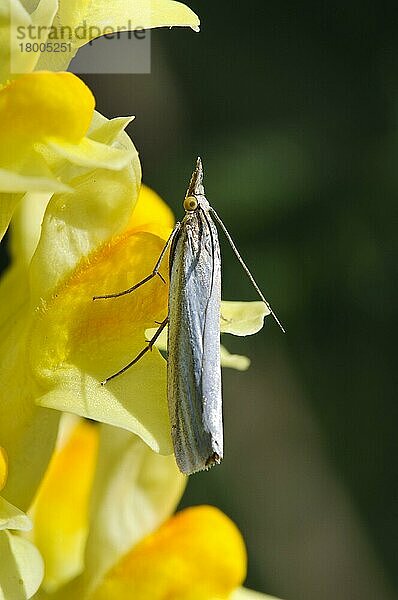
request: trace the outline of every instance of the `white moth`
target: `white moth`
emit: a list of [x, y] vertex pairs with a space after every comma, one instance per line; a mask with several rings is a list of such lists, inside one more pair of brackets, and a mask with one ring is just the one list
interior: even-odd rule
[[282, 326], [261, 292], [241, 257], [223, 223], [205, 197], [202, 161], [198, 158], [184, 201], [185, 216], [181, 222], [176, 224], [151, 274], [130, 288], [119, 293], [93, 297], [95, 299], [114, 298], [130, 293], [157, 275], [161, 277], [159, 270], [162, 260], [170, 246], [169, 266], [170, 276], [168, 315], [146, 347], [126, 366], [106, 379], [103, 384], [120, 375], [136, 363], [153, 346], [163, 329], [168, 325], [167, 393], [172, 437], [176, 461], [181, 472], [188, 475], [220, 463], [223, 457], [223, 434], [220, 347], [221, 261], [217, 230], [211, 216], [219, 223], [241, 264], [261, 298], [284, 332]]

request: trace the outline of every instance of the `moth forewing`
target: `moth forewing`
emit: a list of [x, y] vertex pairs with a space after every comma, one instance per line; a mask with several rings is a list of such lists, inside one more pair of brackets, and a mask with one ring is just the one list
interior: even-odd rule
[[190, 474], [220, 462], [223, 455], [222, 397], [221, 390], [220, 345], [221, 262], [217, 231], [208, 211], [208, 204], [203, 195], [197, 195], [198, 207], [196, 211], [186, 213], [178, 236], [172, 249], [169, 300], [168, 351], [168, 399], [173, 442], [177, 464], [183, 473]]

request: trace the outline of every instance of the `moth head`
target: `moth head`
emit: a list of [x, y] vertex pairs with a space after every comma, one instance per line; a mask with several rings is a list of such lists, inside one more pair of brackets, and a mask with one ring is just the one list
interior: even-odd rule
[[196, 197], [192, 195], [189, 195], [185, 197], [183, 205], [184, 209], [188, 212], [191, 212], [195, 211], [198, 207], [198, 201]]

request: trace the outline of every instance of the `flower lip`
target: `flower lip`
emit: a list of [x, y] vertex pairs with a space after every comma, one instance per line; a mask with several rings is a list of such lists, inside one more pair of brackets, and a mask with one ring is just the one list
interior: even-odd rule
[[126, 597], [132, 588], [138, 597], [159, 600], [172, 597], [176, 600], [208, 600], [212, 599], [227, 600], [233, 591], [241, 585], [245, 577], [247, 558], [244, 542], [235, 524], [219, 510], [211, 506], [196, 506], [181, 511], [169, 519], [155, 531], [144, 538], [126, 554], [108, 572], [94, 594], [93, 600], [115, 600], [122, 597]]
[[49, 138], [62, 140], [72, 143], [78, 143], [86, 134], [91, 122], [95, 105], [94, 97], [89, 89], [81, 80], [71, 73], [65, 72], [57, 73], [42, 71], [25, 74], [12, 82], [0, 89], [0, 119], [2, 123], [1, 138], [13, 141], [23, 140], [34, 142], [42, 142]]

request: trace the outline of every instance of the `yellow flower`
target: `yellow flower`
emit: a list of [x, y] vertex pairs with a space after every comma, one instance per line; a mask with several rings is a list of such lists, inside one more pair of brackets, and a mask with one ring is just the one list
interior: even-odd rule
[[[76, 177], [96, 168], [115, 170], [123, 169], [136, 155], [134, 148], [115, 147], [106, 142], [105, 135], [101, 141], [96, 138], [94, 128], [97, 117], [94, 113], [95, 98], [85, 84], [71, 73], [38, 72], [25, 75], [10, 83], [0, 90], [0, 240], [4, 233], [17, 204], [25, 194], [43, 193], [48, 194], [73, 191]], [[130, 120], [115, 121], [120, 131]], [[33, 196], [30, 202], [36, 202]]]
[[[5, 379], [0, 394], [0, 437], [7, 449], [13, 467], [5, 491], [9, 500], [22, 508], [27, 507], [48, 462], [56, 436], [59, 414], [38, 408], [35, 401], [49, 390], [41, 384], [38, 372], [46, 356], [53, 362], [57, 357], [57, 344], [41, 354], [44, 339], [38, 328], [43, 315], [57, 300], [53, 296], [57, 289], [67, 282], [79, 263], [127, 225], [138, 194], [141, 173], [137, 153], [130, 139], [123, 131], [129, 119], [108, 120], [93, 111], [92, 95], [84, 84], [71, 74], [35, 73], [20, 78], [2, 90], [4, 96], [1, 105], [6, 121], [9, 105], [18, 123], [33, 117], [22, 107], [28, 91], [32, 90], [31, 99], [39, 114], [35, 120], [36, 127], [27, 128], [28, 134], [24, 137], [25, 126], [17, 127], [20, 142], [16, 149], [29, 153], [26, 161], [18, 163], [19, 155], [4, 176], [8, 183], [34, 192], [1, 195], [3, 231], [13, 210], [12, 266], [0, 282], [1, 371]], [[62, 347], [66, 327], [56, 331], [59, 322], [54, 318], [52, 332]], [[47, 127], [45, 115], [39, 112], [41, 100], [52, 125], [51, 129]], [[98, 290], [99, 281], [86, 299], [87, 307], [92, 307], [91, 296]], [[27, 455], [31, 459], [30, 469], [22, 475]], [[72, 88], [79, 102], [70, 101]], [[47, 170], [44, 185], [39, 171]], [[54, 188], [68, 191], [54, 194]], [[17, 98], [15, 106], [8, 98]], [[54, 80], [56, 92], [52, 93]], [[56, 105], [51, 103], [57, 96]], [[19, 94], [23, 87], [26, 93]]]
[[[199, 19], [186, 5], [172, 0], [135, 0], [131, 3], [123, 0], [41, 0], [33, 4], [32, 8], [27, 7], [27, 3], [20, 0], [13, 0], [0, 7], [0, 47], [2, 58], [0, 69], [0, 83], [7, 81], [17, 74], [46, 69], [55, 71], [66, 70], [71, 60], [79, 48], [94, 38], [112, 31], [127, 31], [139, 28], [151, 29], [157, 27], [187, 26], [195, 30], [199, 30]], [[40, 47], [48, 41], [66, 42], [67, 46], [62, 52], [40, 51]], [[20, 48], [21, 41], [39, 44], [39, 49], [28, 52]]]
[[[7, 600], [13, 598], [31, 598], [39, 587], [43, 578], [43, 561], [37, 549], [27, 540], [15, 535], [14, 531], [24, 532], [31, 528], [31, 521], [24, 513], [0, 496], [0, 598]], [[0, 492], [6, 483], [8, 468], [6, 451], [0, 446]]]
[[246, 573], [246, 554], [244, 544], [240, 534], [234, 524], [216, 508], [209, 506], [197, 506], [178, 513], [154, 532], [143, 539], [117, 562], [105, 575], [102, 581], [90, 597], [94, 600], [117, 600], [127, 597], [129, 591], [135, 598], [151, 598], [151, 600], [166, 600], [171, 597], [175, 600], [226, 600], [243, 581]]
[[[92, 303], [92, 296], [125, 289], [150, 273], [173, 225], [172, 213], [155, 193], [142, 186], [137, 206], [140, 166], [131, 140], [120, 131], [125, 121], [108, 121], [95, 113], [90, 130], [90, 139], [98, 144], [132, 155], [134, 159], [120, 170], [104, 168], [78, 171], [68, 182], [75, 192], [36, 196], [33, 214], [31, 194], [24, 195], [13, 219], [13, 265], [0, 286], [0, 324], [3, 328], [0, 345], [2, 388], [0, 392], [0, 407], [4, 416], [0, 423], [0, 434], [16, 467], [7, 484], [8, 499], [26, 509], [43, 474], [54, 445], [59, 413], [45, 409], [57, 409], [126, 429], [138, 435], [155, 451], [165, 454], [172, 453], [166, 393], [166, 369], [163, 357], [155, 350], [122, 376], [101, 387], [100, 381], [124, 365], [144, 347], [146, 330], [167, 315], [167, 287], [157, 278], [129, 295], [117, 299]], [[261, 327], [266, 310], [262, 303], [225, 306], [223, 325], [233, 334], [251, 333]], [[32, 466], [23, 477], [19, 477], [28, 452]], [[167, 280], [167, 260], [162, 274]], [[34, 453], [30, 450], [34, 438]]]
[[[98, 440], [98, 428], [88, 421], [64, 419], [58, 445], [53, 455], [30, 512], [34, 522], [34, 529], [29, 536], [45, 558], [45, 584], [48, 590], [72, 578], [83, 570], [83, 559], [88, 527], [89, 500], [97, 458]], [[58, 551], [61, 545], [62, 554]]]
[[[240, 588], [246, 573], [246, 553], [242, 537], [234, 524], [216, 508], [208, 506], [194, 507], [171, 516], [184, 490], [186, 478], [179, 472], [172, 457], [157, 456], [135, 436], [125, 431], [107, 426], [97, 426], [80, 421], [71, 429], [54, 456], [35, 501], [32, 516], [34, 527], [31, 538], [38, 546], [44, 558], [46, 569], [44, 588], [54, 600], [121, 600], [130, 596], [139, 599], [164, 600], [215, 600], [267, 598]], [[75, 534], [75, 539], [86, 539], [85, 548], [69, 543]], [[68, 568], [70, 577], [64, 577]], [[76, 488], [84, 492], [76, 494]]]
[[7, 479], [8, 471], [8, 467], [7, 456], [5, 451], [1, 446], [0, 449], [0, 492], [4, 487]]

